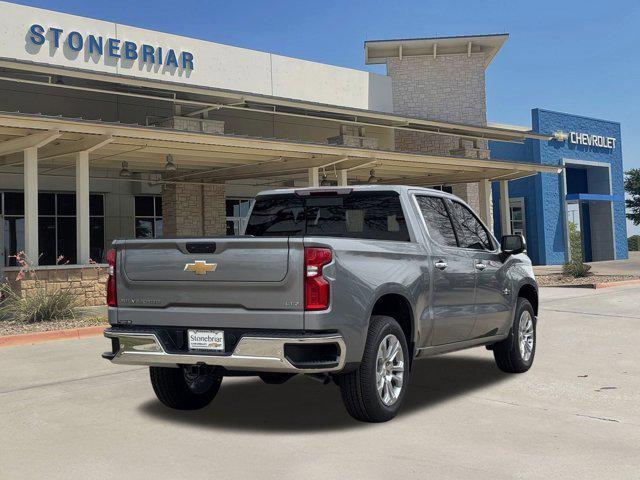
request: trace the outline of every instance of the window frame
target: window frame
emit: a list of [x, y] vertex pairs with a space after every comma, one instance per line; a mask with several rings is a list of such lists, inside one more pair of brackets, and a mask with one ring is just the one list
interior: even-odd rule
[[[157, 211], [156, 199], [159, 198], [161, 202], [163, 195], [155, 195], [152, 194], [148, 195], [133, 195], [133, 228], [134, 238], [139, 238], [141, 239], [149, 237], [139, 237], [136, 235], [137, 227], [137, 219], [152, 219], [152, 238], [160, 238], [162, 237], [157, 235], [156, 222], [160, 219], [163, 223], [163, 236], [164, 234], [164, 225], [163, 214], [158, 216]], [[153, 215], [136, 215], [136, 199], [139, 197], [149, 197], [153, 198]], [[161, 211], [164, 212], [164, 209]]]
[[[234, 227], [237, 221], [238, 229], [238, 233], [233, 235], [226, 235], [229, 236], [242, 236], [246, 228], [247, 223], [252, 210], [255, 203], [255, 198], [251, 197], [239, 197], [234, 196], [230, 197], [225, 197], [225, 233], [226, 229], [227, 222], [234, 222]], [[243, 217], [239, 216], [226, 216], [226, 201], [237, 201], [241, 202], [245, 201], [249, 203], [249, 207], [247, 213], [247, 215]]]
[[[77, 211], [73, 214], [58, 214], [58, 195], [76, 195], [76, 191], [54, 191], [45, 190], [37, 192], [40, 194], [50, 194], [54, 196], [53, 214], [43, 214], [38, 211], [38, 220], [41, 218], [52, 218], [55, 233], [54, 238], [54, 257], [56, 261], [59, 257], [58, 224], [58, 218], [72, 218], [76, 220], [76, 229], [78, 216]], [[16, 193], [24, 195], [23, 191], [10, 190], [0, 190], [0, 215], [2, 215], [3, 220], [7, 218], [21, 219], [25, 219], [24, 210], [21, 215], [15, 214], [5, 215], [6, 200], [5, 193]], [[105, 202], [105, 194], [98, 192], [90, 192], [90, 196], [94, 195], [102, 197], [102, 215], [89, 214], [89, 218], [101, 218], [103, 234], [102, 237], [103, 252], [106, 251], [106, 247]], [[7, 245], [3, 245], [7, 254], [5, 254], [5, 267], [10, 267], [9, 253]], [[58, 263], [49, 264], [47, 263], [42, 266], [54, 266]], [[78, 252], [76, 244], [76, 266]], [[97, 263], [103, 262], [101, 258]], [[3, 225], [3, 236], [4, 234], [4, 223]]]

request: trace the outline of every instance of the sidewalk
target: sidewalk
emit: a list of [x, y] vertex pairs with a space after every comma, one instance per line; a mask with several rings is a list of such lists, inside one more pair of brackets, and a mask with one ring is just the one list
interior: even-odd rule
[[[593, 262], [588, 263], [592, 267], [591, 272], [595, 275], [640, 275], [640, 252], [629, 252], [629, 260], [620, 260]], [[547, 266], [534, 266], [534, 271], [536, 275], [550, 275], [562, 273], [562, 265], [549, 265]]]

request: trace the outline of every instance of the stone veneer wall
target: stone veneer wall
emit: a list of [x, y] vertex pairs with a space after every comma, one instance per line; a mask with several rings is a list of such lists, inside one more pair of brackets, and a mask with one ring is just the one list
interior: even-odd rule
[[206, 236], [225, 235], [226, 227], [225, 186], [221, 184], [213, 184], [207, 185], [183, 183], [179, 184], [167, 184], [166, 189], [163, 193], [163, 236]]
[[24, 296], [30, 295], [36, 289], [43, 286], [47, 291], [68, 288], [78, 297], [78, 306], [101, 306], [106, 304], [106, 283], [108, 271], [106, 266], [68, 267], [62, 267], [56, 268], [36, 269], [34, 278], [28, 272], [23, 280], [16, 280], [19, 271], [14, 270], [5, 272], [8, 282], [13, 290]]
[[[394, 113], [415, 117], [421, 117], [436, 120], [482, 125], [486, 125], [485, 62], [484, 54], [473, 54], [469, 57], [465, 54], [449, 54], [439, 55], [404, 56], [401, 60], [397, 58], [388, 58], [387, 63], [388, 75], [392, 77], [392, 86]], [[441, 155], [457, 154], [452, 152], [461, 148], [458, 137], [410, 132], [396, 132], [395, 143], [397, 150], [418, 151]], [[460, 184], [453, 187], [454, 194], [458, 195], [478, 211], [479, 203], [478, 184]], [[487, 142], [479, 141], [476, 146], [481, 150], [488, 149]]]

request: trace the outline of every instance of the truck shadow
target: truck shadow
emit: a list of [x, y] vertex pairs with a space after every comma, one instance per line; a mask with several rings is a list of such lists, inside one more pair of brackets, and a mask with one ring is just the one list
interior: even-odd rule
[[[370, 425], [355, 421], [348, 415], [342, 403], [338, 386], [331, 384], [326, 386], [298, 375], [283, 385], [267, 385], [257, 378], [241, 378], [225, 379], [219, 394], [210, 406], [202, 410], [192, 412], [174, 411], [163, 406], [155, 398], [140, 405], [139, 410], [144, 414], [165, 421], [205, 428], [219, 428], [232, 430], [298, 432], [337, 430], [359, 427], [364, 428]], [[443, 356], [416, 362], [413, 369], [410, 388], [399, 417], [414, 414], [431, 408], [455, 398], [506, 380], [511, 377], [497, 369], [493, 359], [452, 356]]]

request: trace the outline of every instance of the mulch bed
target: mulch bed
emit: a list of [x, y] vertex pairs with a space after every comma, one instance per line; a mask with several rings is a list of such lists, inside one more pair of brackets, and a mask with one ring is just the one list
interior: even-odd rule
[[88, 327], [102, 325], [106, 324], [108, 320], [104, 317], [97, 316], [93, 317], [81, 317], [73, 319], [67, 319], [45, 322], [25, 323], [10, 321], [0, 321], [0, 336], [13, 335], [58, 330]]
[[567, 287], [568, 286], [581, 286], [597, 284], [633, 280], [640, 280], [640, 276], [628, 275], [590, 275], [586, 277], [576, 278], [559, 274], [552, 275], [537, 275], [536, 278], [538, 285], [542, 287], [559, 286]]

